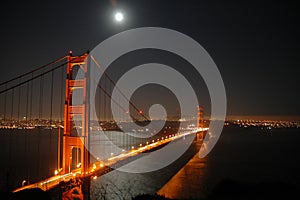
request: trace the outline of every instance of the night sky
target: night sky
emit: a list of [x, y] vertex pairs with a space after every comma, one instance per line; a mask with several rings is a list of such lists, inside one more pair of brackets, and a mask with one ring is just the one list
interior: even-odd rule
[[[227, 115], [300, 115], [300, 42], [299, 38], [300, 32], [300, 16], [297, 5], [291, 1], [231, 1], [210, 1], [154, 0], [149, 1], [135, 0], [111, 1], [107, 0], [69, 1], [45, 0], [36, 2], [30, 1], [8, 1], [1, 5], [1, 82], [10, 79], [65, 55], [72, 49], [74, 54], [78, 55], [92, 49], [105, 39], [119, 32], [133, 28], [153, 26], [173, 29], [181, 32], [193, 38], [205, 48], [217, 65], [223, 78], [227, 93], [228, 107]], [[125, 20], [122, 25], [116, 24], [113, 19], [113, 12], [117, 9], [124, 10]]]

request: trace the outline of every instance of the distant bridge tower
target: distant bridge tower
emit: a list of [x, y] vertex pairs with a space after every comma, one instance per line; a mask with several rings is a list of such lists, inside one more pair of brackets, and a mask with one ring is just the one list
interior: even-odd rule
[[[90, 128], [89, 119], [89, 68], [88, 63], [89, 54], [87, 53], [81, 56], [72, 56], [71, 52], [67, 57], [68, 61], [67, 68], [66, 87], [65, 94], [64, 117], [64, 127], [63, 144], [62, 169], [62, 173], [67, 173], [81, 166], [81, 171], [84, 173], [88, 172], [89, 168], [89, 162], [90, 162], [88, 149], [89, 141], [89, 126]], [[77, 93], [82, 94], [82, 104], [78, 105], [72, 105], [72, 95], [75, 90], [83, 90]], [[73, 120], [78, 120], [82, 127], [81, 132], [77, 132], [73, 128]], [[78, 70], [82, 70], [84, 76], [79, 79], [74, 80], [74, 77], [76, 77], [76, 72], [75, 67], [78, 67]]]
[[203, 107], [199, 106], [198, 106], [198, 123], [197, 121], [198, 125], [197, 123], [198, 128], [202, 128], [203, 130], [204, 126], [204, 112]]
[[205, 134], [203, 130], [204, 126], [204, 112], [203, 107], [199, 106], [198, 107], [198, 114], [197, 127], [199, 131], [198, 130], [197, 136], [197, 140], [203, 140], [205, 136]]

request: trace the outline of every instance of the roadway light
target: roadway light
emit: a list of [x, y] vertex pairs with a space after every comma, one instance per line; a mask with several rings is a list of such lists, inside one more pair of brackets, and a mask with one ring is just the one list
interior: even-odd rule
[[22, 186], [23, 188], [26, 182], [26, 180], [23, 180], [22, 182]]

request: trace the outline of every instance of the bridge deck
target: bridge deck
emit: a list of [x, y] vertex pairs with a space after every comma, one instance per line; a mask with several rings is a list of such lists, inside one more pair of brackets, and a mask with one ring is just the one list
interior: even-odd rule
[[53, 176], [41, 181], [28, 185], [13, 190], [13, 192], [17, 192], [26, 189], [35, 188], [39, 188], [45, 191], [55, 187], [62, 182], [67, 182], [74, 178], [82, 178], [91, 177], [95, 179], [98, 177], [94, 174], [104, 174], [110, 171], [113, 165], [117, 164], [119, 162], [135, 156], [141, 153], [158, 148], [172, 141], [177, 140], [185, 136], [197, 133], [199, 130], [192, 131], [180, 134], [176, 134], [172, 136], [140, 147], [129, 151], [124, 152], [118, 155], [108, 158], [104, 163], [99, 161], [92, 163], [89, 172], [82, 173], [81, 168], [78, 168], [69, 173], [64, 174], [60, 174]]

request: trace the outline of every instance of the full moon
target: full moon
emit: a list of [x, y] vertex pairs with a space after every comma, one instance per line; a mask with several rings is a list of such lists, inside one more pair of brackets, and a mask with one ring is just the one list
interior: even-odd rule
[[118, 23], [119, 22], [123, 21], [124, 17], [122, 13], [121, 12], [117, 12], [115, 15], [115, 19]]

